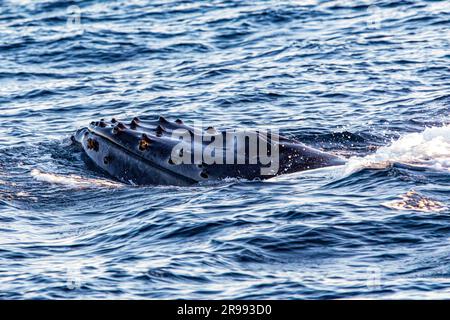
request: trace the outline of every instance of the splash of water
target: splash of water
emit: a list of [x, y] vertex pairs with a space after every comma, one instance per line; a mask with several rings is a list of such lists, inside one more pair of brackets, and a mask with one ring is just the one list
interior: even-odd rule
[[419, 133], [411, 133], [404, 136], [393, 142], [389, 145], [378, 149], [376, 153], [363, 157], [352, 157], [345, 166], [343, 172], [344, 177], [352, 174], [366, 168], [381, 169], [385, 168], [395, 163], [399, 163], [426, 166], [438, 170], [450, 171], [450, 125], [439, 127], [430, 127]]

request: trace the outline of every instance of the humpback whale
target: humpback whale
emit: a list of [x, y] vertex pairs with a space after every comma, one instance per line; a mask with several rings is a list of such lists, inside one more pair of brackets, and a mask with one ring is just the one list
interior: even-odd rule
[[72, 140], [81, 146], [90, 161], [113, 177], [123, 182], [139, 185], [172, 185], [185, 186], [204, 181], [219, 180], [228, 178], [255, 179], [267, 179], [282, 174], [344, 164], [344, 160], [334, 155], [307, 146], [296, 140], [285, 137], [271, 131], [259, 130], [219, 130], [212, 127], [205, 129], [187, 125], [181, 120], [170, 121], [163, 117], [156, 120], [150, 120], [136, 117], [130, 121], [126, 122], [114, 119], [91, 122], [88, 127], [81, 128], [72, 136]]

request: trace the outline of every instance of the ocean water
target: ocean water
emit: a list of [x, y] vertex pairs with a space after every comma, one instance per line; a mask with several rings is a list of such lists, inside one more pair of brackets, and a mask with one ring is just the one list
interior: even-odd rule
[[[450, 298], [450, 1], [377, 1], [267, 0], [245, 1], [207, 0], [203, 1], [141, 0], [117, 1], [0, 0], [0, 299], [96, 298], [303, 299], [374, 298]], [[264, 182], [232, 180], [190, 187], [137, 186], [122, 184], [85, 163], [69, 138], [75, 130], [99, 118], [159, 117], [189, 121], [201, 120], [205, 125], [278, 128], [287, 136], [349, 159], [346, 165], [281, 176]]]

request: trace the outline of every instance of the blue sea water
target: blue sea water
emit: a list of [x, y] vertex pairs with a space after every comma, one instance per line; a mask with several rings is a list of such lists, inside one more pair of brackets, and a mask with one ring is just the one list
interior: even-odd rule
[[[450, 298], [450, 1], [402, 0], [363, 1], [284, 0], [226, 1], [127, 0], [121, 1], [0, 0], [0, 299], [94, 298], [305, 299], [364, 298]], [[129, 119], [137, 115], [152, 118], [160, 115], [188, 122], [201, 119], [205, 125], [279, 128], [283, 134], [349, 159], [347, 165], [287, 175], [262, 182], [233, 180], [191, 187], [134, 186], [122, 184], [86, 164], [69, 138], [75, 130], [99, 118]]]

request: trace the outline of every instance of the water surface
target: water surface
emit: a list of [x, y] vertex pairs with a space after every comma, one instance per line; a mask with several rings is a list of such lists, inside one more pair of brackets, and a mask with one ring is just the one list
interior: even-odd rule
[[[23, 1], [1, 0], [0, 5], [0, 291], [0, 298], [225, 298], [229, 299], [358, 298], [448, 298], [450, 293], [450, 200], [450, 6], [448, 1], [230, 1], [222, 0], [200, 1]], [[265, 182], [232, 180], [193, 187], [127, 186], [85, 164], [69, 137], [76, 129], [100, 118], [128, 119], [137, 115], [154, 118], [160, 115], [188, 122], [201, 119], [205, 125], [279, 128], [284, 135], [350, 159], [346, 166], [286, 175]]]

